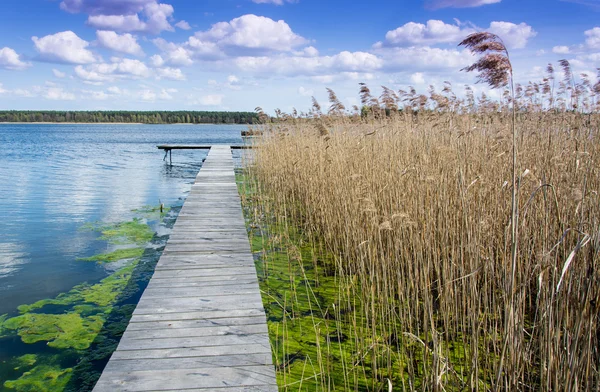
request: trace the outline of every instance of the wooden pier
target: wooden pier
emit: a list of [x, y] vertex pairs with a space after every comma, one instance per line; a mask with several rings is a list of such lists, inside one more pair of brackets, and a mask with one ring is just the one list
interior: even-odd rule
[[94, 389], [95, 392], [124, 391], [278, 391], [276, 381], [265, 315], [235, 179], [231, 147], [213, 145], [181, 210], [155, 272], [137, 306], [117, 349], [113, 354]]

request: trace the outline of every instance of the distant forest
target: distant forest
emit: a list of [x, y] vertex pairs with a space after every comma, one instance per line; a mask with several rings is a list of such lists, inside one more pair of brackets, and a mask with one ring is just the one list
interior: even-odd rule
[[21, 122], [25, 123], [38, 122], [52, 122], [63, 123], [67, 122], [82, 123], [134, 123], [157, 124], [247, 124], [258, 123], [258, 115], [253, 112], [221, 112], [199, 111], [0, 111], [0, 122]]

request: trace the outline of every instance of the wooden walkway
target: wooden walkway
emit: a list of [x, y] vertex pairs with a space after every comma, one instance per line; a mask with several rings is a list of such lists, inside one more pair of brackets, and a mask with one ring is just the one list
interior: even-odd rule
[[265, 315], [235, 179], [232, 155], [230, 146], [213, 146], [181, 210], [163, 254], [122, 338], [94, 389], [95, 392], [123, 391], [277, 391], [276, 381]]

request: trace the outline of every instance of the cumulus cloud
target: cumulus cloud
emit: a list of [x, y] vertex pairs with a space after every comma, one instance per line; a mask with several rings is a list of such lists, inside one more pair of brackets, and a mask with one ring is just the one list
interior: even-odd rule
[[294, 33], [288, 24], [282, 20], [276, 21], [266, 17], [249, 14], [234, 19], [229, 22], [222, 22], [214, 24], [210, 30], [196, 33], [194, 38], [200, 42], [212, 43], [222, 49], [237, 52], [244, 49], [248, 50], [277, 51], [281, 52], [289, 51], [298, 46], [306, 44], [308, 41], [304, 38]]
[[410, 78], [411, 83], [419, 85], [425, 84], [425, 81], [423, 73], [419, 72], [415, 72], [417, 73], [413, 73]]
[[191, 59], [192, 51], [186, 47], [169, 42], [161, 38], [157, 38], [152, 41], [158, 49], [159, 48], [162, 52], [162, 56], [153, 57], [153, 62], [160, 63], [168, 63], [173, 65], [182, 66], [188, 66], [193, 64], [193, 60]]
[[96, 61], [96, 57], [91, 51], [87, 49], [90, 43], [80, 38], [73, 31], [64, 31], [52, 35], [48, 35], [41, 38], [34, 36], [32, 39], [36, 49], [39, 53], [39, 58], [46, 61], [66, 63], [77, 64], [88, 64]]
[[167, 67], [165, 68], [159, 68], [155, 69], [156, 78], [159, 79], [166, 79], [179, 81], [186, 80], [186, 77], [181, 70], [182, 69], [174, 68]]
[[113, 31], [100, 30], [96, 32], [98, 45], [116, 52], [138, 56], [144, 56], [144, 53], [141, 47], [138, 43], [136, 37], [128, 33], [120, 35]]
[[566, 54], [570, 53], [570, 50], [568, 46], [554, 46], [552, 50], [553, 53], [560, 54]]
[[449, 49], [426, 47], [399, 47], [397, 48], [383, 48], [375, 51], [384, 63], [384, 71], [389, 72], [398, 72], [410, 70], [417, 70], [440, 71], [457, 70], [472, 63], [474, 59], [473, 55], [467, 50]]
[[65, 90], [59, 87], [51, 87], [46, 90], [43, 97], [49, 100], [61, 100], [70, 101], [75, 100], [76, 97], [73, 93], [65, 91]]
[[429, 45], [443, 43], [456, 43], [469, 32], [462, 31], [458, 25], [447, 24], [439, 20], [429, 20], [426, 25], [420, 23], [410, 22], [394, 30], [387, 32], [385, 39], [385, 45], [394, 46]]
[[19, 54], [18, 54], [12, 49], [8, 47], [3, 47], [5, 48], [0, 48], [0, 68], [12, 70], [22, 70], [28, 68], [32, 64], [22, 61]]
[[502, 0], [426, 0], [426, 7], [431, 9], [450, 8], [448, 7], [457, 8], [469, 8], [498, 3]]
[[[430, 20], [425, 24], [410, 22], [394, 30], [388, 31], [385, 38], [385, 41], [376, 43], [374, 48], [404, 46], [422, 46], [442, 44], [456, 44], [469, 34], [470, 34], [480, 29], [471, 26], [465, 27], [459, 24], [447, 24], [439, 20]], [[502, 38], [508, 47], [517, 49], [525, 47], [529, 39], [533, 37], [537, 34], [532, 27], [524, 23], [518, 24], [500, 21], [493, 21], [486, 30], [498, 35]]]
[[[145, 3], [140, 13], [126, 14], [93, 14], [89, 15], [87, 23], [93, 27], [104, 30], [112, 30], [122, 32], [143, 32], [153, 34], [157, 34], [163, 31], [174, 31], [174, 27], [170, 24], [169, 19], [171, 19], [175, 9], [169, 4], [163, 4], [154, 1]], [[143, 19], [139, 17], [142, 15]]]
[[175, 26], [183, 30], [190, 30], [191, 28], [190, 24], [184, 20], [181, 20], [175, 24]]
[[84, 67], [80, 65], [75, 68], [75, 75], [84, 81], [91, 82], [112, 82], [121, 79], [139, 79], [146, 78], [152, 75], [151, 70], [142, 62], [136, 59], [118, 58], [112, 58], [112, 63], [98, 63], [89, 65]]
[[496, 21], [490, 23], [489, 31], [501, 37], [508, 48], [519, 49], [524, 48], [527, 44], [528, 40], [536, 36], [538, 34], [533, 29], [533, 28], [525, 23], [516, 24], [508, 22]]
[[377, 70], [383, 67], [383, 61], [375, 55], [367, 52], [351, 52], [345, 51], [333, 56], [310, 57], [290, 56], [282, 56], [272, 57], [264, 56], [254, 57], [250, 56], [235, 58], [233, 62], [237, 68], [243, 71], [266, 75], [305, 76], [313, 76], [325, 74], [333, 72], [368, 72]]
[[600, 27], [593, 27], [595, 28], [585, 31], [584, 33], [586, 37], [586, 42], [587, 46], [593, 49], [600, 49]]

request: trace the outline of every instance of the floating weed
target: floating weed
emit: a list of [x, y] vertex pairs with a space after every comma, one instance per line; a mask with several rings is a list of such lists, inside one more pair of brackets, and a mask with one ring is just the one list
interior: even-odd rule
[[[50, 349], [51, 355], [43, 351], [36, 355], [28, 353], [8, 360], [9, 368], [0, 368], [3, 380], [12, 379], [0, 385], [9, 390], [24, 391], [60, 391], [76, 392], [92, 390], [102, 368], [118, 344], [120, 337], [126, 328], [135, 305], [126, 303], [135, 299], [141, 285], [149, 280], [155, 264], [162, 250], [157, 247], [144, 248], [154, 237], [154, 231], [143, 219], [135, 219], [131, 221], [108, 225], [98, 222], [85, 225], [84, 229], [101, 232], [100, 239], [117, 246], [128, 246], [109, 253], [92, 256], [89, 261], [109, 262], [130, 261], [96, 284], [83, 283], [53, 298], [41, 300], [31, 304], [25, 304], [18, 307], [19, 315], [12, 317], [5, 315], [0, 316], [0, 339], [19, 337], [23, 345], [45, 342]], [[164, 224], [172, 225], [174, 217]], [[27, 347], [20, 347], [21, 352], [26, 351]]]
[[5, 328], [16, 331], [19, 335], [24, 343], [30, 344], [42, 341], [47, 341], [49, 347], [64, 349], [67, 348], [73, 348], [77, 350], [84, 350], [88, 348], [102, 327], [105, 319], [100, 315], [84, 317], [77, 313], [70, 313], [57, 315], [51, 314], [44, 314], [28, 313], [7, 320], [4, 324]]
[[23, 367], [31, 368], [37, 361], [37, 355], [33, 354], [26, 354], [22, 356], [21, 356], [16, 359], [17, 365], [17, 367], [15, 367], [15, 370], [19, 370]]
[[140, 258], [143, 254], [145, 249], [141, 247], [130, 248], [118, 249], [114, 251], [107, 253], [100, 254], [85, 258], [81, 258], [78, 260], [84, 261], [104, 263], [111, 263], [127, 259], [136, 259]]
[[10, 380], [5, 382], [4, 385], [7, 388], [12, 389], [18, 392], [49, 392], [62, 391], [70, 380], [72, 370], [71, 368], [63, 369], [57, 366], [39, 365], [26, 372], [17, 380]]

